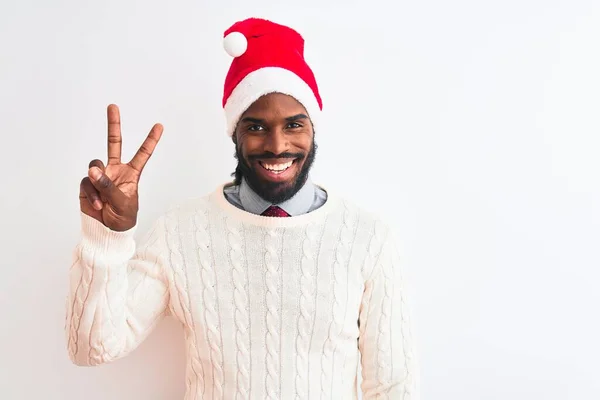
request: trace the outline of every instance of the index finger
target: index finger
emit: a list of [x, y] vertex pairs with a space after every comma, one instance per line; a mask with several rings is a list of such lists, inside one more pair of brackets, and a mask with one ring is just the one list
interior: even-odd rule
[[155, 124], [151, 130], [149, 134], [130, 162], [129, 165], [133, 168], [141, 173], [145, 165], [151, 156], [162, 134], [163, 130], [163, 126], [160, 124]]
[[119, 164], [121, 161], [121, 153], [122, 141], [120, 121], [120, 113], [117, 105], [112, 104], [107, 107], [108, 136], [108, 164]]

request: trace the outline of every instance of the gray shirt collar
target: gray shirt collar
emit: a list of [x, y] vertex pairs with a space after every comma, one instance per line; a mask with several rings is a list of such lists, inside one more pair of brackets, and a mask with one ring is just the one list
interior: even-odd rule
[[[299, 191], [291, 198], [277, 205], [292, 216], [301, 215], [307, 213], [310, 209], [315, 197], [315, 186], [309, 178]], [[245, 179], [242, 179], [239, 191], [240, 201], [244, 210], [256, 214], [260, 214], [272, 205], [261, 197], [254, 191], [249, 186]]]

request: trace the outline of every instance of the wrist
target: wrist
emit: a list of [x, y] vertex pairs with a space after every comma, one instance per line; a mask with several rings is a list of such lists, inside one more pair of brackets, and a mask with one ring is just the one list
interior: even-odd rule
[[81, 213], [81, 222], [83, 238], [83, 245], [112, 251], [123, 252], [131, 252], [135, 249], [134, 234], [136, 229], [135, 225], [127, 229], [123, 229], [127, 226], [121, 227], [121, 231], [112, 229], [106, 226], [101, 222], [85, 213]]

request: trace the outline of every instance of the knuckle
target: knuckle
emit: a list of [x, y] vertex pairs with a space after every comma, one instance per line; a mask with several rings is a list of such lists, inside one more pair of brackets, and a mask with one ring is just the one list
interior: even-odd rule
[[98, 183], [102, 188], [107, 189], [111, 187], [112, 185], [112, 181], [104, 174], [98, 179]]
[[97, 159], [94, 159], [89, 163], [88, 168], [97, 167], [101, 169], [102, 171], [104, 168], [104, 164], [101, 160]]
[[144, 145], [140, 148], [140, 152], [148, 156], [152, 155], [151, 154], [151, 152], [148, 146]]
[[96, 191], [89, 177], [86, 177], [81, 180], [80, 187], [86, 194], [92, 194]]
[[80, 192], [81, 192], [86, 195], [84, 196], [90, 199], [94, 199], [99, 198], [99, 196], [98, 192], [93, 185], [91, 181], [88, 177], [84, 178], [83, 178], [80, 184]]

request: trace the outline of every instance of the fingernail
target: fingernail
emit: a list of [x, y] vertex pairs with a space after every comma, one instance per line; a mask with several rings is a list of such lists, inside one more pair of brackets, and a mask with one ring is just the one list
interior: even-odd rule
[[94, 208], [99, 211], [100, 210], [102, 209], [102, 202], [98, 201], [100, 200], [95, 200], [97, 201], [94, 201]]
[[90, 170], [90, 175], [94, 180], [98, 180], [101, 176], [102, 175], [100, 170], [96, 167], [92, 167]]

